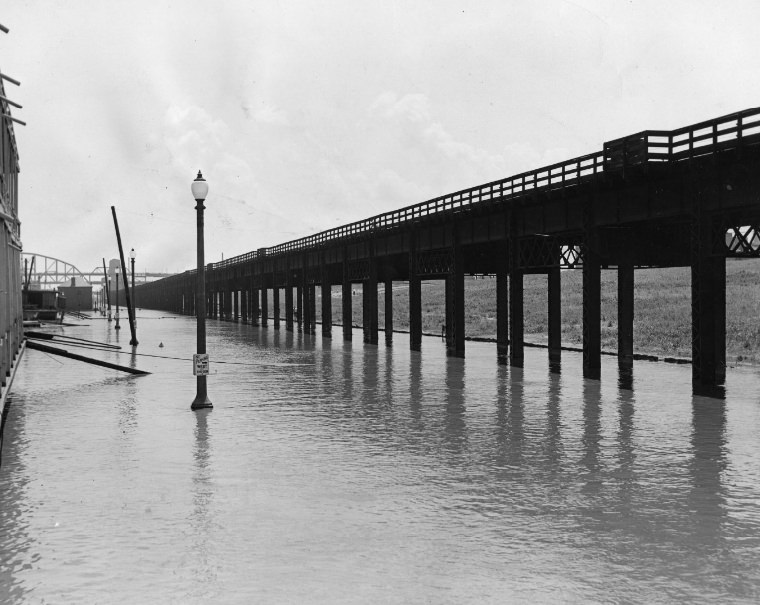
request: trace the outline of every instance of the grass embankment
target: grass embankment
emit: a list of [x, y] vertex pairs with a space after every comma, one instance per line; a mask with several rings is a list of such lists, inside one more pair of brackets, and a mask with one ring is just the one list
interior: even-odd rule
[[[691, 277], [689, 268], [641, 269], [635, 272], [634, 325], [634, 353], [691, 358]], [[727, 261], [727, 286], [726, 335], [728, 360], [760, 363], [760, 259]], [[468, 337], [496, 338], [496, 280], [492, 278], [476, 279], [469, 276], [466, 280], [465, 307], [465, 332]], [[562, 271], [562, 342], [564, 346], [582, 346], [582, 272], [578, 270]], [[525, 279], [525, 341], [535, 343], [546, 343], [547, 308], [546, 275], [527, 275]], [[602, 350], [617, 352], [617, 272], [610, 270], [602, 272]], [[422, 282], [422, 324], [424, 333], [440, 335], [445, 318], [444, 282], [439, 280]], [[394, 289], [394, 330], [408, 330], [408, 291], [405, 284], [397, 283]], [[355, 326], [362, 326], [361, 285], [354, 285], [353, 318]], [[333, 288], [333, 323], [341, 324], [340, 288]], [[379, 326], [384, 327], [384, 296], [381, 285], [379, 295]], [[321, 306], [317, 303], [318, 318]]]

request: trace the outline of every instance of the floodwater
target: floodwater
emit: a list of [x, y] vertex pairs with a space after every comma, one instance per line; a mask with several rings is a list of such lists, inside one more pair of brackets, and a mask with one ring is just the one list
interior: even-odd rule
[[[550, 373], [544, 349], [527, 349], [524, 370], [497, 366], [495, 344], [468, 343], [466, 360], [447, 358], [440, 339], [424, 338], [422, 354], [409, 352], [407, 335], [396, 334], [394, 348], [364, 346], [357, 330], [352, 343], [301, 334], [213, 321], [208, 325], [210, 411], [190, 412], [196, 388], [190, 360], [196, 339], [193, 319], [142, 310], [138, 315], [139, 356], [131, 357], [126, 323], [118, 336], [125, 353], [76, 352], [148, 370], [152, 375], [136, 377], [28, 350], [20, 363], [6, 423], [0, 477], [0, 603], [630, 603], [748, 603], [760, 600], [760, 368], [729, 370], [725, 400], [692, 396], [690, 367], [638, 361], [631, 390], [621, 388], [614, 358], [603, 359], [602, 381], [583, 381], [579, 353], [564, 353], [561, 374]], [[111, 324], [97, 317], [81, 326], [61, 328], [61, 334], [114, 343], [117, 338]]]

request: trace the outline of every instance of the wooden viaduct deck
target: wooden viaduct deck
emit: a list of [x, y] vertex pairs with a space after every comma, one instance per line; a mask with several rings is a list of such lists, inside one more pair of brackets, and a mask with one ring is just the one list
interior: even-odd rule
[[[601, 269], [615, 269], [618, 274], [618, 361], [623, 368], [633, 364], [634, 269], [645, 267], [690, 266], [692, 279], [692, 355], [694, 384], [712, 386], [725, 381], [726, 257], [760, 256], [760, 108], [754, 108], [670, 131], [648, 130], [605, 143], [602, 151], [443, 196], [269, 248], [264, 248], [206, 266], [207, 313], [212, 316], [280, 326], [281, 290], [284, 294], [285, 329], [294, 330], [294, 299], [298, 329], [315, 333], [316, 287], [321, 287], [321, 318], [332, 318], [331, 286], [342, 285], [343, 339], [352, 339], [351, 284], [362, 283], [364, 342], [378, 344], [378, 283], [385, 283], [385, 336], [390, 345], [393, 329], [392, 298], [394, 281], [409, 282], [410, 348], [421, 349], [421, 279], [444, 279], [446, 284], [446, 344], [449, 355], [465, 356], [464, 275], [469, 274], [496, 274], [497, 350], [499, 362], [523, 365], [523, 276], [528, 273], [547, 273], [549, 359], [559, 360], [561, 319], [560, 268], [576, 268], [583, 271], [583, 364], [585, 377], [599, 378], [601, 354]], [[195, 314], [195, 270], [138, 287], [137, 297], [143, 307]], [[321, 334], [331, 338], [333, 326], [324, 320]], [[268, 300], [274, 305], [272, 321]]]

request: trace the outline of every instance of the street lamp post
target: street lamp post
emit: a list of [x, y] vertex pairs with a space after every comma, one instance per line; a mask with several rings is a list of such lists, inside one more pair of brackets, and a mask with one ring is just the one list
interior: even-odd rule
[[[132, 313], [133, 331], [133, 335], [130, 341], [130, 345], [134, 346], [138, 344], [136, 334], [136, 313], [135, 290], [135, 264], [136, 254], [133, 247], [130, 252], [131, 268], [131, 297]], [[125, 287], [126, 285], [126, 279], [125, 281]]]
[[114, 272], [115, 274], [116, 296], [115, 327], [116, 331], [121, 329], [119, 321], [119, 270], [117, 267]]
[[197, 379], [197, 393], [190, 409], [195, 410], [214, 407], [207, 395], [207, 388], [206, 377], [208, 373], [208, 356], [206, 352], [206, 307], [205, 284], [204, 237], [204, 221], [203, 212], [205, 208], [203, 204], [208, 192], [208, 186], [199, 169], [197, 178], [191, 183], [191, 191], [196, 202], [197, 220], [197, 271], [196, 294], [197, 336], [197, 352], [194, 356], [194, 373]]
[[110, 322], [112, 321], [111, 307], [110, 292], [110, 287], [111, 283], [110, 279], [106, 273], [106, 277], [104, 278], [105, 284], [106, 293], [107, 307], [107, 321]]

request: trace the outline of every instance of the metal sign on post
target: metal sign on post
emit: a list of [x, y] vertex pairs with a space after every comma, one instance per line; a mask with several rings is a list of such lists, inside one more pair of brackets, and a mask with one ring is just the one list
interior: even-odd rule
[[193, 374], [196, 376], [205, 376], [209, 374], [209, 354], [193, 354]]

